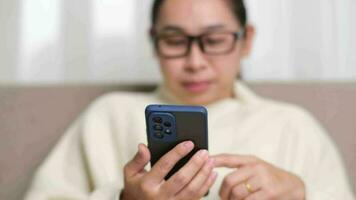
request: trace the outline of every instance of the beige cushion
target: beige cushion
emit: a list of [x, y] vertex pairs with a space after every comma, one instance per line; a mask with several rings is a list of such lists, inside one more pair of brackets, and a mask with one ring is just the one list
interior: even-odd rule
[[[153, 86], [136, 86], [132, 87], [120, 86], [96, 85], [98, 86], [61, 86], [39, 87], [0, 87], [0, 199], [14, 200], [21, 199], [34, 171], [68, 126], [89, 103], [96, 97], [109, 91], [128, 90], [148, 91], [153, 89]], [[287, 84], [267, 83], [255, 84], [250, 85], [257, 93], [280, 100], [296, 103], [305, 107], [313, 113], [329, 131], [335, 140], [344, 156], [349, 173], [356, 190], [356, 171], [351, 169], [356, 169], [356, 124], [354, 119], [356, 112], [356, 83], [342, 84], [301, 84], [291, 83]]]

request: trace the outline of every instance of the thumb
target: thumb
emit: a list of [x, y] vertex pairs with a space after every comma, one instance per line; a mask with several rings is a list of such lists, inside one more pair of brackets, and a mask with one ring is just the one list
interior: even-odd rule
[[127, 163], [124, 169], [125, 176], [131, 177], [143, 171], [144, 171], [144, 167], [147, 165], [150, 160], [150, 153], [148, 149], [145, 145], [141, 143], [141, 144], [138, 145], [138, 151], [132, 160]]

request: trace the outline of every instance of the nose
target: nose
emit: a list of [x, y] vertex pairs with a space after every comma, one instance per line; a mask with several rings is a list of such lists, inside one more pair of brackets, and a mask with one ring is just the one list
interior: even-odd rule
[[195, 41], [193, 42], [192, 42], [190, 51], [186, 59], [186, 69], [190, 71], [191, 72], [193, 72], [201, 70], [207, 67], [207, 61], [205, 56], [202, 50], [199, 46], [199, 44]]

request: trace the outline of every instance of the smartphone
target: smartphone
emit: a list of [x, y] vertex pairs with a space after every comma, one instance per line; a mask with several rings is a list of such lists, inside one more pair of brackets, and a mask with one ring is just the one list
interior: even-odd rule
[[204, 149], [208, 150], [208, 135], [207, 112], [206, 108], [199, 106], [189, 106], [167, 105], [148, 105], [145, 110], [146, 126], [148, 145], [151, 155], [151, 167], [165, 154], [181, 142], [191, 140], [194, 144], [194, 148], [188, 155], [181, 159], [165, 177], [166, 180], [187, 163], [192, 156], [200, 149]]

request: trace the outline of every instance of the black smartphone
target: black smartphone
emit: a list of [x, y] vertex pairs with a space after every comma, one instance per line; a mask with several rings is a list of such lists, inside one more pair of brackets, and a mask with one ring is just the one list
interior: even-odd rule
[[145, 110], [146, 126], [148, 145], [151, 155], [151, 167], [165, 154], [181, 142], [191, 140], [194, 144], [194, 148], [188, 155], [181, 159], [167, 175], [165, 178], [166, 180], [187, 163], [192, 156], [200, 149], [204, 149], [208, 150], [208, 135], [207, 112], [206, 108], [199, 106], [189, 106], [167, 105], [148, 105]]

